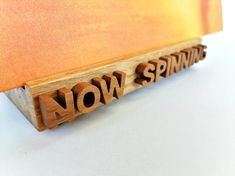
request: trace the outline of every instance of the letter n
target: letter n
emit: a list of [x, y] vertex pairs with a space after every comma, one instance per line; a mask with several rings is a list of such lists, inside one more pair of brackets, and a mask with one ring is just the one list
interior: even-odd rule
[[185, 52], [177, 52], [173, 54], [177, 59], [178, 60], [180, 60], [181, 61], [180, 66], [180, 70], [185, 69], [189, 67], [190, 60], [190, 56], [188, 54], [187, 56]]
[[62, 123], [66, 121], [70, 121], [74, 119], [75, 110], [74, 109], [74, 100], [72, 91], [65, 88], [61, 88], [63, 89], [58, 90], [57, 95], [57, 101], [51, 97], [47, 94], [46, 94], [39, 96], [39, 100], [42, 116], [43, 120], [45, 124], [48, 128], [54, 128], [58, 126], [58, 124]]
[[182, 68], [181, 65], [182, 58], [181, 57], [177, 57], [176, 53], [175, 53], [171, 55], [170, 54], [171, 60], [171, 65], [169, 75], [172, 75], [174, 73], [179, 73], [177, 72], [181, 71]]
[[114, 97], [118, 99], [123, 96], [125, 84], [126, 75], [125, 73], [120, 71], [117, 71], [112, 74], [107, 74], [103, 76], [103, 79], [99, 78], [96, 78], [92, 79], [92, 83], [98, 87], [100, 89], [101, 93], [101, 102], [105, 104], [111, 103], [112, 102], [112, 98]]

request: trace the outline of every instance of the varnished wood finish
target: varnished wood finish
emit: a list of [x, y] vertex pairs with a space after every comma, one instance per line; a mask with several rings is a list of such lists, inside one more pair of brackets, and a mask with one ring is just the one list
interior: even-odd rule
[[92, 111], [96, 109], [99, 104], [100, 99], [101, 95], [98, 88], [95, 86], [89, 83], [84, 82], [76, 85], [73, 89], [74, 94], [76, 98], [75, 105], [80, 113], [87, 113]]
[[118, 99], [123, 95], [124, 91], [126, 74], [125, 73], [120, 71], [117, 71], [112, 74], [107, 74], [103, 76], [103, 79], [97, 77], [92, 79], [92, 83], [98, 87], [101, 91], [101, 102], [105, 104], [108, 104], [112, 102], [113, 96]]
[[[72, 91], [65, 88], [62, 88], [58, 90], [58, 100], [56, 101], [46, 94], [39, 96], [39, 102], [42, 116], [44, 124], [48, 127], [46, 128], [53, 128], [57, 127], [60, 123], [62, 123], [66, 121], [70, 121], [74, 119], [75, 118], [74, 113], [75, 115], [74, 106], [74, 100]], [[57, 102], [65, 102], [65, 104], [63, 105], [61, 105]]]
[[143, 86], [148, 86], [154, 82], [154, 73], [152, 73], [155, 69], [154, 65], [153, 65], [149, 63], [141, 63], [137, 66], [136, 71], [137, 75], [139, 75], [135, 80], [135, 82]]

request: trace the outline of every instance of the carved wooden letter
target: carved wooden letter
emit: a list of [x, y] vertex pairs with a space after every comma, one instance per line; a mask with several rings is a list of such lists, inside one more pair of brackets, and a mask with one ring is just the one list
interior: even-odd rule
[[186, 60], [185, 57], [182, 61], [181, 66], [182, 68], [186, 68], [194, 64], [196, 60], [197, 63], [197, 59], [194, 58], [197, 57], [197, 49], [193, 48], [189, 48], [187, 49], [182, 50], [183, 54], [184, 52], [186, 56]]
[[96, 78], [92, 79], [92, 83], [98, 87], [99, 87], [101, 94], [101, 99], [100, 101], [105, 104], [111, 103], [112, 102], [112, 98], [114, 97], [118, 99], [122, 96], [123, 96], [125, 84], [126, 75], [124, 72], [118, 71], [111, 74], [107, 74], [103, 76], [103, 79], [99, 78]]
[[163, 60], [157, 59], [153, 59], [155, 60], [152, 60], [148, 63], [151, 63], [155, 65], [155, 80], [153, 81], [157, 82], [160, 81], [161, 77], [161, 74], [165, 72], [167, 65], [167, 63]]
[[177, 58], [176, 56], [172, 55], [171, 56], [171, 60], [172, 60], [171, 64], [170, 75], [172, 75], [174, 73], [179, 73], [177, 72], [181, 71], [181, 58]]
[[75, 94], [76, 99], [75, 103], [77, 108], [79, 112], [83, 113], [87, 113], [92, 111], [96, 109], [99, 104], [100, 100], [100, 93], [99, 89], [95, 86], [89, 83], [88, 83], [82, 82], [84, 83], [80, 83], [75, 86], [74, 86], [73, 90], [74, 96]]
[[[173, 54], [176, 58], [176, 59], [181, 61], [180, 68], [180, 70], [188, 68], [190, 63], [191, 54], [188, 54], [187, 57], [185, 52], [177, 52]], [[189, 52], [192, 50], [187, 50], [187, 52]]]
[[148, 86], [154, 82], [155, 74], [154, 76], [155, 66], [153, 64], [147, 63], [142, 63], [138, 65], [136, 69], [137, 76], [138, 76], [135, 80], [135, 82], [143, 86]]
[[205, 45], [199, 45], [195, 47], [192, 48], [196, 48], [198, 50], [199, 56], [199, 60], [201, 60], [205, 59], [206, 55], [206, 52], [203, 50], [207, 49], [207, 46]]
[[42, 114], [42, 117], [45, 124], [48, 128], [54, 128], [58, 126], [58, 124], [62, 123], [66, 121], [70, 121], [74, 119], [74, 112], [75, 114], [74, 107], [74, 102], [73, 95], [72, 91], [65, 88], [61, 88], [63, 89], [59, 89], [57, 93], [58, 95], [58, 102], [48, 95], [46, 94], [39, 96], [39, 101]]
[[161, 59], [159, 60], [162, 60], [166, 62], [167, 66], [166, 70], [160, 75], [164, 77], [169, 77], [170, 76], [171, 66], [172, 58], [171, 60], [172, 56], [164, 56], [159, 58]]
[[188, 49], [183, 50], [182, 53], [183, 51], [186, 55], [186, 56], [189, 60], [189, 66], [191, 66], [195, 63], [199, 62], [199, 61], [204, 59], [206, 55], [206, 52], [203, 50], [207, 48], [207, 47], [203, 45], [199, 45]]

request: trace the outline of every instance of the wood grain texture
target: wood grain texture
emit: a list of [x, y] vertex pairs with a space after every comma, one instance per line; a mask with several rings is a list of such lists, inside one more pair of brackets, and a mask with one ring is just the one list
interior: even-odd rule
[[[36, 128], [41, 126], [43, 125], [39, 123], [42, 121], [38, 121], [38, 119], [36, 116], [35, 109], [33, 101], [33, 98], [31, 94], [29, 89], [25, 87], [26, 88], [19, 88], [4, 92], [8, 97], [18, 108], [22, 113], [28, 120], [28, 121], [32, 123]], [[39, 130], [41, 129], [39, 128], [38, 128]]]
[[25, 85], [25, 82], [51, 75], [75, 69], [91, 68], [94, 64], [106, 64], [122, 60], [124, 58], [153, 50], [156, 50], [180, 42], [200, 37], [203, 35], [222, 30], [221, 9], [221, 0], [124, 0], [116, 1], [112, 0], [108, 1], [102, 0], [61, 0], [57, 1], [43, 0], [2, 0], [0, 3], [0, 91], [11, 89]]
[[[71, 90], [75, 91], [75, 102], [78, 95], [81, 90], [86, 90], [86, 85], [96, 84], [101, 86], [102, 83], [100, 79], [105, 78], [107, 82], [105, 83], [110, 86], [109, 81], [115, 78], [111, 77], [115, 75], [120, 85], [125, 84], [125, 87], [122, 91], [120, 88], [114, 97], [120, 98], [122, 94], [126, 94], [136, 90], [144, 86], [134, 82], [137, 76], [136, 71], [137, 66], [141, 63], [145, 63], [158, 58], [165, 58], [170, 54], [178, 52], [196, 46], [201, 43], [201, 39], [194, 39], [196, 40], [187, 41], [158, 50], [156, 50], [143, 54], [124, 59], [120, 61], [105, 65], [94, 65], [93, 68], [81, 70], [73, 70], [56, 75], [28, 82], [26, 84], [25, 88], [19, 88], [12, 90], [8, 91], [7, 94], [11, 99], [39, 131], [49, 128], [53, 128], [66, 121], [74, 120], [70, 115], [68, 119], [63, 118], [65, 116], [74, 112], [70, 111], [64, 111], [66, 105], [63, 105], [64, 109], [59, 109], [58, 113], [62, 113], [62, 117], [58, 121], [52, 122], [56, 118], [54, 113], [51, 117], [52, 121], [51, 125], [47, 125], [48, 119], [44, 119], [42, 114], [53, 109], [54, 108], [58, 108], [56, 104], [53, 102], [49, 104], [49, 108], [45, 107], [40, 107], [40, 96], [42, 102], [49, 97], [55, 98], [55, 101], [59, 97], [66, 100], [65, 92], [67, 92], [67, 96], [68, 101], [72, 102], [71, 95]], [[94, 110], [96, 107], [106, 103], [110, 103], [109, 95], [106, 97], [107, 99], [97, 103], [100, 96], [102, 97], [102, 95], [95, 87], [94, 94], [99, 94], [94, 101], [96, 102], [91, 104], [96, 104], [90, 109], [85, 107], [85, 111], [86, 110]], [[76, 104], [77, 108], [75, 110], [73, 118], [87, 112], [84, 111], [84, 102], [79, 102], [80, 98]], [[125, 76], [125, 83], [120, 82], [120, 78]], [[64, 94], [60, 94], [61, 90], [63, 90]], [[83, 108], [82, 112], [77, 110], [82, 108]], [[114, 90], [108, 89], [111, 90], [112, 94], [114, 94]], [[124, 76], [120, 71], [126, 74]], [[85, 83], [81, 87], [81, 83]], [[116, 71], [120, 72], [112, 73]], [[115, 85], [111, 85], [115, 87]]]

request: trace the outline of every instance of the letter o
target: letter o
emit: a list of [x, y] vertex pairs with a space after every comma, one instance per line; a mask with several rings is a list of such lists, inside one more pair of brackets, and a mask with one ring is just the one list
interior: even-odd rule
[[83, 82], [85, 83], [80, 83], [73, 87], [73, 89], [72, 89], [75, 96], [75, 105], [79, 112], [83, 113], [87, 113], [92, 111], [96, 109], [99, 104], [101, 95], [99, 89], [95, 86], [89, 83], [87, 83]]

